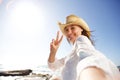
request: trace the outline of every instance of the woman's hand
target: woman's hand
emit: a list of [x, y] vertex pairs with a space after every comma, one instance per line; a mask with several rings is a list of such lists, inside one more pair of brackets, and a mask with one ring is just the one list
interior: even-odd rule
[[63, 38], [63, 34], [60, 38], [59, 32], [58, 30], [57, 34], [56, 39], [52, 39], [52, 42], [50, 44], [50, 52], [55, 54], [57, 51]]
[[55, 60], [55, 56], [58, 49], [63, 38], [63, 34], [60, 38], [59, 32], [58, 30], [57, 34], [56, 39], [52, 39], [52, 42], [50, 44], [50, 55], [48, 60], [49, 62], [53, 62]]

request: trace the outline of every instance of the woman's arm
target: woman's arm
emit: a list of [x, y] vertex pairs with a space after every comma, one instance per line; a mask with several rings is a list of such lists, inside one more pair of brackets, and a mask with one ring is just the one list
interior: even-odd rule
[[55, 56], [58, 49], [63, 38], [63, 34], [60, 38], [59, 40], [59, 30], [57, 33], [56, 39], [52, 39], [52, 42], [50, 44], [50, 54], [48, 60], [50, 62], [54, 62], [55, 60]]
[[108, 79], [108, 78], [103, 70], [100, 69], [96, 67], [89, 67], [85, 69], [80, 73], [79, 78], [79, 80], [110, 80], [112, 79]]
[[[48, 59], [48, 63], [49, 63], [48, 65], [51, 65], [52, 64], [52, 66], [55, 66], [56, 64], [55, 63], [56, 63], [56, 61], [59, 62], [59, 61], [55, 60], [55, 56], [56, 56], [57, 51], [63, 38], [63, 35], [61, 37], [59, 37], [59, 31], [57, 33], [56, 39], [52, 39], [52, 42], [50, 43], [50, 54]], [[61, 38], [59, 39], [59, 38]], [[54, 63], [54, 64], [53, 64]]]

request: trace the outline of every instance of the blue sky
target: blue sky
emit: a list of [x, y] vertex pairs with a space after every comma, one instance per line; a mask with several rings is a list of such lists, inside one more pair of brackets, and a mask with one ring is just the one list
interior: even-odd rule
[[[49, 43], [51, 42], [52, 38], [56, 38], [56, 33], [59, 29], [58, 24], [57, 26], [58, 21], [65, 23], [65, 17], [71, 14], [74, 14], [83, 18], [88, 24], [90, 28], [93, 32], [93, 37], [95, 41], [95, 47], [110, 59], [117, 65], [120, 65], [119, 61], [120, 61], [119, 56], [120, 58], [120, 46], [119, 48], [120, 42], [119, 30], [120, 22], [120, 15], [119, 17], [120, 11], [120, 1], [118, 0], [69, 0], [71, 1], [65, 0], [56, 0], [52, 1], [46, 0], [0, 0], [0, 62], [3, 66], [2, 67], [10, 68], [11, 67], [16, 66], [17, 68], [34, 67], [41, 65], [47, 64], [47, 59], [49, 55]], [[65, 38], [64, 38], [58, 51], [57, 56], [59, 58], [63, 57], [69, 53], [71, 49], [71, 45], [69, 45]], [[10, 67], [6, 67], [6, 65], [8, 66]]]

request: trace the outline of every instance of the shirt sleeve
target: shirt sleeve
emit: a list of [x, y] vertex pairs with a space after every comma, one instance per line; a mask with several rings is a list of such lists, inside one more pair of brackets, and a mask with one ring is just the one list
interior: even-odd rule
[[65, 60], [65, 56], [64, 58], [58, 59], [56, 58], [54, 62], [50, 63], [48, 60], [48, 67], [52, 70], [54, 71], [61, 68], [64, 64]]
[[82, 36], [78, 38], [76, 42], [76, 46], [80, 49], [90, 49], [88, 50], [94, 49], [94, 47], [90, 41], [86, 36]]
[[116, 78], [115, 77], [119, 78], [118, 77], [117, 75], [119, 74], [117, 69], [116, 66], [117, 65], [115, 65], [107, 58], [100, 52], [95, 49], [94, 46], [93, 46], [88, 38], [84, 36], [82, 36], [78, 38], [75, 45], [76, 52], [80, 59], [79, 59], [80, 61], [78, 62], [77, 69], [77, 76], [80, 76], [79, 73], [80, 75], [80, 72], [86, 68], [91, 67], [89, 66], [94, 66], [103, 70], [106, 74], [108, 76], [112, 79]]
[[77, 52], [77, 54], [80, 58], [80, 60], [84, 58], [93, 54], [94, 54], [95, 47], [94, 49], [94, 47], [91, 43], [89, 39], [85, 36], [82, 36], [78, 38], [74, 46], [75, 52], [76, 54]]

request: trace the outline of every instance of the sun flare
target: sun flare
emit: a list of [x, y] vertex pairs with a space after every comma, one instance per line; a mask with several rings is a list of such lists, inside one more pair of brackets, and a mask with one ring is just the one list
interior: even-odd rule
[[[23, 66], [30, 64], [27, 62], [30, 62], [35, 65], [42, 64], [43, 64], [43, 62], [38, 60], [40, 56], [43, 56], [43, 54], [38, 54], [42, 52], [38, 49], [40, 48], [39, 44], [40, 42], [39, 41], [43, 35], [43, 34], [45, 30], [45, 17], [44, 8], [36, 3], [35, 0], [32, 0], [32, 3], [31, 0], [10, 0], [10, 1], [6, 7], [8, 8], [6, 9], [8, 14], [7, 21], [6, 26], [7, 24], [6, 30], [7, 28], [6, 33], [10, 33], [8, 34], [9, 40], [8, 39], [9, 43], [10, 44], [6, 44], [6, 46], [10, 46], [11, 47], [7, 48], [7, 52], [3, 52], [5, 53], [3, 56], [2, 60], [1, 60], [3, 64], [8, 65], [6, 66], [13, 64], [18, 64], [18, 61], [22, 66], [20, 67], [25, 67]], [[7, 57], [8, 55], [7, 59], [6, 60], [6, 55], [7, 53]], [[27, 56], [28, 56], [29, 54], [29, 59]], [[8, 54], [9, 54], [10, 54], [9, 57]], [[27, 61], [26, 58], [26, 57], [27, 57]], [[7, 40], [6, 38], [5, 40]], [[32, 59], [33, 58], [35, 59]]]
[[36, 32], [40, 30], [42, 30], [42, 29], [44, 22], [44, 15], [42, 13], [42, 9], [41, 11], [39, 7], [34, 4], [29, 2], [22, 2], [24, 3], [20, 2], [22, 3], [17, 3], [11, 13], [11, 22], [16, 29], [20, 31], [23, 31], [25, 33], [31, 33], [32, 31], [32, 33]]

